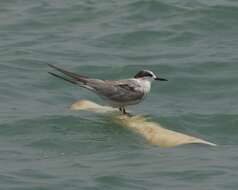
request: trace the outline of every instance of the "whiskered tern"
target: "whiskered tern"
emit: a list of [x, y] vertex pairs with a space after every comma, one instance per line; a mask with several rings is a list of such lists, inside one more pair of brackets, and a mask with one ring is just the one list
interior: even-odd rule
[[87, 89], [94, 92], [101, 97], [107, 100], [110, 105], [118, 108], [124, 114], [128, 114], [125, 109], [129, 105], [133, 105], [137, 104], [142, 101], [145, 97], [150, 91], [151, 87], [151, 82], [155, 80], [158, 81], [167, 81], [167, 79], [161, 78], [155, 75], [152, 71], [146, 70], [139, 71], [134, 77], [134, 78], [118, 80], [104, 80], [92, 78], [72, 72], [63, 69], [51, 64], [47, 64], [51, 67], [64, 74], [64, 76], [52, 72], [48, 72], [52, 75], [59, 78], [71, 83]]

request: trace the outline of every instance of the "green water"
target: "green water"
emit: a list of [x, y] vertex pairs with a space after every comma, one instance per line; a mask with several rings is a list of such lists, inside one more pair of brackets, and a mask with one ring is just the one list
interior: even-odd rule
[[[238, 86], [238, 2], [234, 0], [191, 0], [122, 0], [118, 1], [74, 0], [67, 1], [61, 0], [0, 0], [0, 189], [9, 190], [50, 190], [61, 189], [74, 190], [78, 189], [97, 190], [106, 189], [121, 190], [144, 189], [155, 190], [160, 189], [203, 190], [238, 189], [238, 184], [238, 108], [237, 104]], [[138, 135], [113, 123], [103, 116], [82, 112], [71, 112], [67, 109], [73, 102], [81, 98], [86, 98], [101, 103], [100, 99], [92, 93], [50, 76], [47, 72], [51, 70], [46, 63], [54, 64], [82, 74], [105, 79], [116, 79], [134, 76], [138, 70], [149, 69], [170, 81], [164, 83], [154, 83], [151, 94], [142, 104], [129, 108], [135, 113], [148, 115], [152, 119], [167, 128], [202, 138], [218, 144], [216, 148], [199, 145], [182, 146], [168, 149], [150, 145]]]

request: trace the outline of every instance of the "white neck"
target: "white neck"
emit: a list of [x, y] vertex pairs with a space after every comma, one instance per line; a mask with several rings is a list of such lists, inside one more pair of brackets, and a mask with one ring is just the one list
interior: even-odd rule
[[143, 78], [137, 79], [141, 81], [139, 82], [143, 84], [143, 86], [142, 87], [145, 94], [149, 93], [151, 88], [151, 83], [154, 79], [150, 77], [145, 77]]

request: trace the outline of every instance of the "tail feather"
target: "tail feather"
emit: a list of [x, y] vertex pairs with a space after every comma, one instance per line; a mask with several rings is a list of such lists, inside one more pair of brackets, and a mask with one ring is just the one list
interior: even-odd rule
[[70, 80], [72, 84], [73, 82], [71, 81], [78, 81], [84, 84], [88, 83], [87, 82], [87, 80], [85, 80], [89, 77], [81, 75], [68, 71], [65, 70], [55, 66], [56, 65], [49, 64], [47, 64], [51, 67], [71, 78], [75, 80], [72, 80], [61, 76], [54, 73], [49, 73], [52, 75], [65, 80], [68, 81]]
[[65, 70], [60, 68], [54, 65], [50, 64], [48, 64], [49, 66], [59, 71], [68, 76], [77, 80], [81, 80], [83, 78], [87, 78], [89, 77], [81, 75]]
[[56, 77], [64, 80], [73, 84], [78, 84], [75, 80], [67, 78], [63, 76], [61, 76], [57, 74], [51, 72], [47, 72], [50, 74]]

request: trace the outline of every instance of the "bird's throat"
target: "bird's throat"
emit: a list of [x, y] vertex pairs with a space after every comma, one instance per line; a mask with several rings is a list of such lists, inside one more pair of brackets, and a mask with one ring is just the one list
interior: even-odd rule
[[149, 80], [143, 80], [143, 90], [145, 94], [149, 93], [151, 88], [151, 81]]

